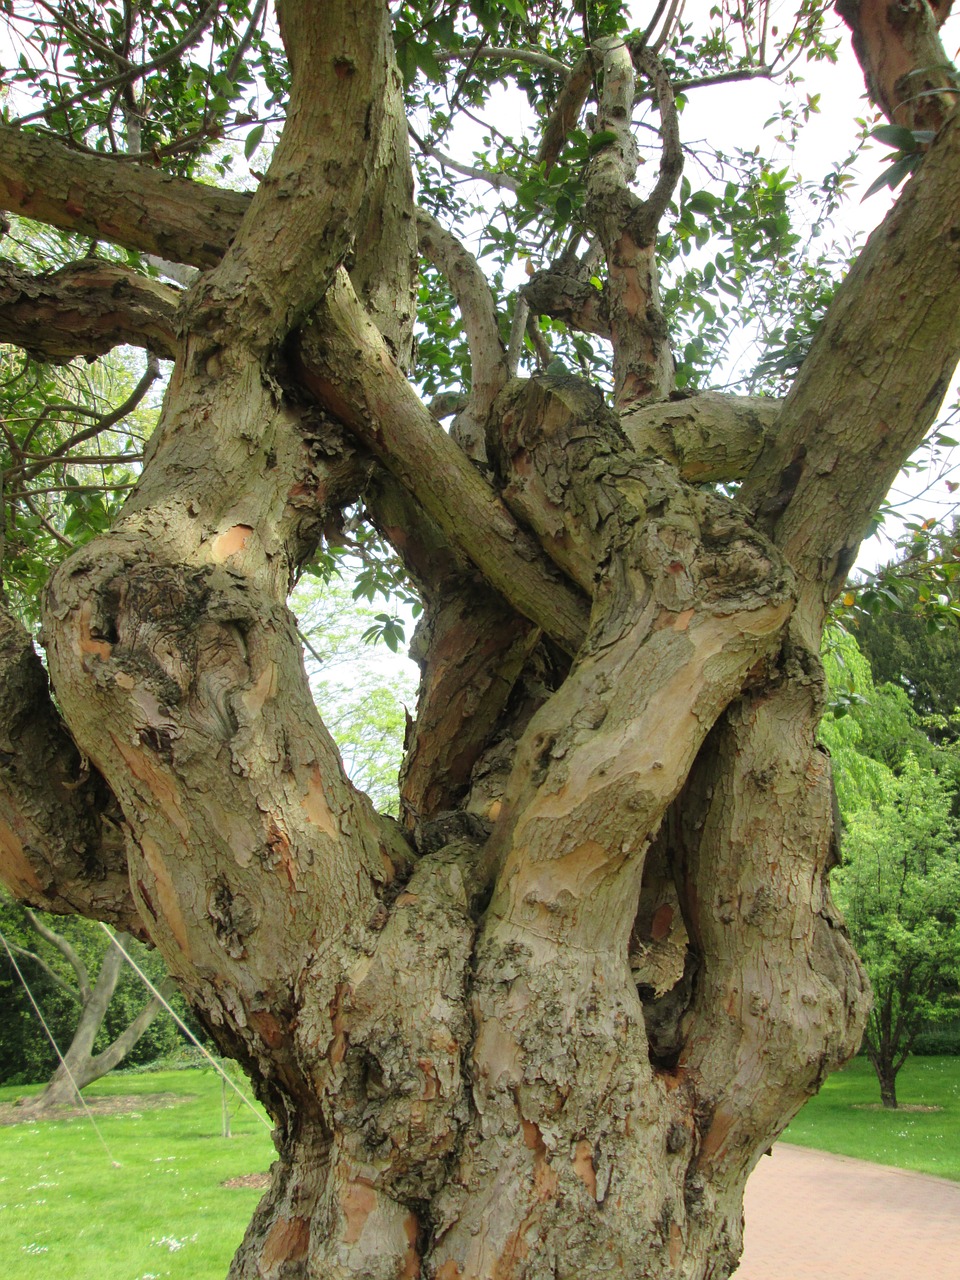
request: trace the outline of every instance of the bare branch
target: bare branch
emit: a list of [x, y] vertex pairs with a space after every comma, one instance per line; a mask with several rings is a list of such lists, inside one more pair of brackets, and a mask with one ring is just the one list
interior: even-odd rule
[[[293, 79], [287, 120], [265, 177], [254, 194], [235, 238], [215, 270], [199, 282], [191, 306], [190, 322], [224, 337], [229, 326], [232, 340], [241, 339], [252, 352], [263, 353], [294, 329], [323, 295], [355, 237], [368, 191], [369, 167], [385, 156], [389, 165], [396, 156], [389, 142], [395, 116], [402, 112], [402, 99], [396, 84], [388, 9], [379, 3], [349, 4], [334, 0], [281, 0], [276, 9]], [[407, 217], [412, 216], [412, 188], [407, 173]], [[376, 113], [369, 110], [372, 101], [382, 105]]]
[[[657, 209], [679, 174], [678, 161], [683, 152], [674, 153], [676, 115], [671, 94], [664, 119], [664, 148], [658, 182], [651, 200], [642, 203], [630, 189], [639, 160], [632, 130], [632, 114], [635, 96], [635, 78], [631, 52], [622, 40], [611, 38], [602, 42], [604, 74], [598, 131], [611, 137], [592, 157], [587, 170], [585, 212], [588, 223], [598, 234], [606, 256], [608, 272], [605, 298], [613, 347], [615, 400], [619, 408], [666, 398], [674, 384], [673, 364], [665, 321], [660, 307], [655, 248]], [[668, 89], [666, 76], [658, 77], [658, 92]], [[657, 65], [648, 53], [640, 51], [650, 69]]]
[[[107, 414], [100, 416], [93, 424], [62, 442], [52, 453], [41, 458], [35, 465], [19, 471], [15, 467], [4, 473], [5, 478], [18, 478], [23, 482], [28, 482], [37, 476], [55, 460], [63, 461], [81, 444], [112, 428], [139, 405], [151, 386], [160, 375], [159, 363], [154, 355], [148, 356], [146, 370], [126, 400]], [[100, 461], [100, 459], [85, 459], [85, 461]], [[90, 486], [95, 490], [103, 486]]]
[[553, 111], [544, 129], [537, 158], [538, 163], [544, 163], [549, 175], [570, 132], [576, 125], [593, 83], [595, 60], [592, 50], [588, 50], [578, 61], [567, 75]]
[[507, 61], [518, 62], [552, 72], [563, 78], [568, 75], [568, 68], [564, 63], [540, 51], [518, 48], [481, 45], [472, 47], [468, 46], [459, 51], [445, 52], [438, 55], [438, 60], [442, 62], [459, 61]]
[[21, 958], [26, 959], [37, 965], [56, 986], [66, 995], [77, 1004], [82, 1004], [81, 996], [77, 989], [73, 987], [50, 965], [39, 955], [39, 954], [8, 941], [7, 945], [11, 951]]
[[638, 64], [651, 78], [655, 86], [661, 117], [661, 131], [662, 143], [658, 178], [653, 190], [643, 203], [641, 217], [643, 225], [641, 237], [655, 236], [658, 225], [672, 197], [683, 168], [683, 156], [674, 89], [661, 62], [650, 52], [642, 50], [637, 57]]
[[496, 190], [506, 189], [516, 193], [521, 183], [511, 175], [464, 164], [455, 160], [424, 140], [411, 128], [410, 133], [422, 153], [434, 159], [443, 167], [470, 179], [483, 182], [491, 186]]
[[842, 587], [870, 519], [906, 458], [919, 445], [936, 415], [960, 357], [960, 213], [955, 196], [960, 179], [960, 114], [956, 113], [941, 131], [892, 211], [873, 234], [840, 287], [782, 409], [779, 426], [741, 490], [739, 498], [764, 520], [802, 580], [802, 619], [817, 637], [826, 607]]
[[112, 157], [95, 157], [75, 152], [46, 136], [0, 124], [0, 205], [8, 211], [70, 231], [92, 236], [132, 249], [204, 268], [218, 264], [250, 204], [249, 195], [208, 187], [143, 166], [125, 165]]
[[536, 544], [524, 534], [454, 442], [439, 428], [406, 379], [382, 351], [382, 340], [359, 306], [345, 273], [341, 273], [321, 305], [316, 330], [307, 325], [301, 337], [301, 379], [322, 405], [352, 429], [423, 506], [455, 547], [468, 557], [499, 592], [569, 652], [575, 652], [585, 632], [586, 608], [581, 596], [552, 574]]

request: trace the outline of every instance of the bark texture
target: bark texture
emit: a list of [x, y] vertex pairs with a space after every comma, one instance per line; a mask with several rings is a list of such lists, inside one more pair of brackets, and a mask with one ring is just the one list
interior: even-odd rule
[[[517, 356], [476, 259], [443, 228], [414, 209], [400, 87], [385, 4], [283, 0], [277, 11], [292, 73], [289, 116], [268, 172], [252, 197], [227, 193], [62, 148], [49, 138], [0, 127], [0, 196], [13, 211], [204, 270], [180, 292], [99, 262], [37, 279], [5, 269], [0, 329], [48, 360], [98, 352], [122, 337], [174, 358], [174, 370], [140, 479], [112, 527], [61, 565], [45, 597], [43, 634], [57, 706], [27, 636], [10, 617], [0, 626], [0, 874], [19, 896], [52, 910], [85, 912], [149, 934], [222, 1051], [242, 1061], [276, 1124], [274, 1177], [232, 1265], [233, 1280], [580, 1280], [587, 1276], [723, 1280], [740, 1257], [743, 1186], [751, 1168], [827, 1073], [855, 1051], [869, 999], [864, 977], [828, 896], [835, 846], [829, 760], [815, 738], [823, 703], [820, 630], [875, 505], [932, 419], [960, 349], [960, 118], [947, 119], [901, 199], [844, 283], [791, 392], [781, 404], [712, 394], [677, 399], [656, 277], [656, 231], [681, 170], [677, 113], [664, 67], [648, 49], [602, 39], [563, 77], [538, 159], [548, 173], [592, 92], [600, 135], [585, 164], [585, 218], [596, 244], [573, 248], [527, 286], [527, 306], [613, 340], [616, 412], [579, 378], [512, 378]], [[420, 706], [407, 740], [397, 823], [352, 787], [311, 697], [287, 594], [298, 569], [359, 497], [423, 594]], [[409, 384], [417, 239], [459, 304], [474, 373], [448, 436]], [[641, 76], [660, 103], [662, 159], [650, 193], [639, 198], [631, 117]], [[588, 281], [596, 254], [606, 259], [604, 292]]]

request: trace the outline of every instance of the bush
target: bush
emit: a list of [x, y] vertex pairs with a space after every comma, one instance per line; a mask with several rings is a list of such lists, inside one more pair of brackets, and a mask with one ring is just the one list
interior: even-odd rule
[[919, 1056], [936, 1056], [941, 1055], [960, 1056], [960, 1021], [950, 1024], [932, 1027], [919, 1032], [912, 1048], [912, 1054]]

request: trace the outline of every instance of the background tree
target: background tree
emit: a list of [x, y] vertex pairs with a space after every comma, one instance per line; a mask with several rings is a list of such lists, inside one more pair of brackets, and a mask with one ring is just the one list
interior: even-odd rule
[[[144, 1039], [162, 1010], [162, 1003], [149, 995], [116, 946], [110, 944], [100, 929], [83, 928], [84, 921], [69, 921], [58, 930], [52, 920], [5, 902], [3, 929], [8, 944], [28, 983], [64, 1059], [59, 1061], [8, 957], [4, 956], [4, 1015], [3, 1042], [4, 1080], [15, 1074], [25, 1082], [48, 1077], [47, 1087], [27, 1104], [38, 1113], [77, 1102], [77, 1092], [112, 1071], [140, 1046], [143, 1061], [174, 1049], [180, 1040], [171, 1022], [146, 1043]], [[169, 998], [173, 994], [158, 958], [127, 936], [120, 939]]]
[[[925, 751], [919, 759], [909, 748], [918, 739], [917, 718], [905, 714], [903, 690], [891, 685], [875, 687], [867, 664], [850, 638], [837, 642], [827, 669], [838, 678], [837, 654], [843, 655], [843, 687], [852, 675], [861, 701], [849, 715], [825, 717], [822, 732], [832, 754], [843, 823], [843, 866], [833, 875], [836, 895], [873, 989], [873, 1004], [864, 1034], [864, 1048], [878, 1076], [883, 1106], [896, 1108], [896, 1077], [924, 1026], [955, 1016], [960, 1004], [960, 831], [952, 811], [956, 796], [943, 781], [957, 770], [936, 771], [948, 753]], [[896, 757], [896, 772], [882, 757]]]
[[957, 625], [957, 586], [960, 579], [960, 542], [955, 531], [919, 526], [907, 537], [896, 561], [879, 574], [878, 580], [856, 594], [869, 606], [861, 609], [856, 620], [856, 638], [878, 684], [892, 683], [905, 690], [929, 737], [949, 743], [960, 737], [960, 630]]
[[[159, 421], [120, 512], [49, 575], [40, 613], [55, 704], [23, 628], [9, 615], [0, 635], [1, 874], [20, 898], [149, 934], [222, 1052], [242, 1061], [275, 1123], [279, 1162], [233, 1265], [233, 1276], [521, 1277], [729, 1275], [740, 1255], [743, 1184], [755, 1161], [828, 1071], [854, 1051], [866, 1011], [865, 984], [825, 885], [834, 845], [828, 759], [815, 738], [823, 702], [821, 627], [884, 492], [934, 420], [960, 352], [957, 82], [936, 35], [948, 7], [843, 3], [874, 99], [902, 131], [890, 177], [913, 175], [850, 271], [797, 229], [791, 176], [751, 148], [709, 156], [719, 182], [683, 183], [682, 98], [720, 79], [789, 76], [793, 58], [832, 56], [824, 8], [806, 3], [785, 23], [765, 4], [714, 7], [697, 30], [677, 21], [678, 5], [449, 4], [277, 0], [275, 25], [262, 3], [216, 0], [204, 7], [16, 4], [4, 11], [17, 49], [9, 120], [0, 129], [0, 198], [19, 217], [59, 227], [70, 260], [53, 273], [26, 261], [7, 267], [0, 335], [43, 359], [95, 355], [123, 339], [175, 361]], [[418, 715], [408, 733], [396, 821], [352, 786], [313, 703], [286, 594], [302, 569], [359, 517], [392, 547], [423, 602]], [[741, 319], [775, 358], [748, 380], [765, 398], [702, 391], [727, 363], [726, 342]], [[526, 94], [529, 130], [500, 128], [488, 110], [507, 82]], [[845, 185], [843, 164], [817, 187], [819, 231]], [[226, 188], [244, 133], [252, 192]], [[479, 118], [477, 155], [452, 130]]]

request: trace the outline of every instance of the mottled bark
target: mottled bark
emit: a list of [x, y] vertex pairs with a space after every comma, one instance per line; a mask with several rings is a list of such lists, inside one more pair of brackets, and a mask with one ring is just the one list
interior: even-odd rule
[[106, 781], [78, 749], [52, 701], [45, 672], [26, 631], [4, 606], [0, 611], [0, 874], [5, 884], [20, 900], [45, 911], [64, 914], [77, 913], [112, 922], [131, 932], [144, 932], [134, 904], [126, 869], [123, 815]]
[[673, 359], [659, 297], [659, 281], [655, 255], [656, 230], [681, 173], [683, 161], [672, 86], [656, 56], [643, 51], [637, 59], [654, 82], [661, 114], [663, 135], [660, 169], [654, 190], [642, 201], [630, 189], [639, 163], [632, 123], [636, 79], [630, 51], [622, 41], [611, 37], [603, 42], [603, 89], [596, 129], [613, 137], [611, 141], [598, 149], [587, 170], [585, 212], [588, 225], [598, 234], [605, 253], [608, 277], [605, 287], [605, 304], [614, 351], [613, 363], [615, 404], [622, 409], [666, 398], [674, 385]]
[[0, 342], [17, 345], [37, 360], [59, 363], [81, 356], [93, 359], [124, 343], [143, 347], [162, 357], [172, 358], [175, 350], [174, 325], [179, 296], [178, 290], [111, 263], [88, 260], [45, 275], [33, 276], [13, 263], [0, 262]]
[[[231, 1271], [244, 1279], [576, 1280], [604, 1275], [723, 1280], [739, 1258], [743, 1184], [754, 1163], [828, 1071], [852, 1052], [865, 1018], [866, 986], [825, 887], [834, 847], [828, 759], [815, 742], [822, 701], [820, 626], [875, 502], [923, 430], [958, 352], [960, 124], [948, 122], [896, 208], [843, 286], [791, 394], [782, 405], [713, 395], [670, 401], [671, 357], [656, 299], [655, 231], [680, 169], [673, 96], [659, 62], [635, 50], [661, 101], [665, 154], [648, 198], [632, 194], [634, 69], [626, 47], [610, 39], [570, 74], [553, 126], [562, 137], [588, 91], [588, 60], [604, 61], [598, 127], [615, 135], [589, 159], [586, 213], [607, 258], [609, 282], [595, 314], [614, 341], [619, 418], [578, 378], [509, 381], [492, 302], [471, 260], [421, 218], [428, 249], [454, 283], [475, 357], [472, 426], [489, 444], [482, 474], [431, 417], [406, 379], [414, 216], [386, 5], [286, 0], [279, 14], [293, 69], [292, 108], [270, 170], [251, 200], [172, 181], [134, 166], [58, 152], [50, 140], [0, 131], [0, 179], [22, 213], [209, 270], [186, 290], [179, 313], [173, 377], [140, 480], [110, 532], [74, 554], [51, 580], [43, 625], [62, 724], [23, 635], [9, 630], [0, 691], [10, 708], [0, 779], [3, 875], [19, 894], [56, 909], [139, 917], [222, 1050], [242, 1060], [275, 1122], [279, 1162]], [[403, 766], [403, 832], [351, 787], [311, 698], [286, 594], [297, 567], [362, 489], [370, 513], [425, 594], [422, 700]], [[103, 819], [119, 813], [127, 848], [108, 846]], [[708, 483], [743, 480], [737, 503], [707, 492]], [[571, 323], [591, 309], [568, 288]], [[88, 332], [108, 325], [94, 304]]]
[[898, 4], [884, 0], [837, 0], [836, 8], [851, 30], [854, 48], [861, 65], [870, 97], [891, 122], [915, 130], [938, 130], [952, 113], [960, 100], [960, 81], [939, 37], [939, 29], [950, 13], [953, 0], [899, 0]]

